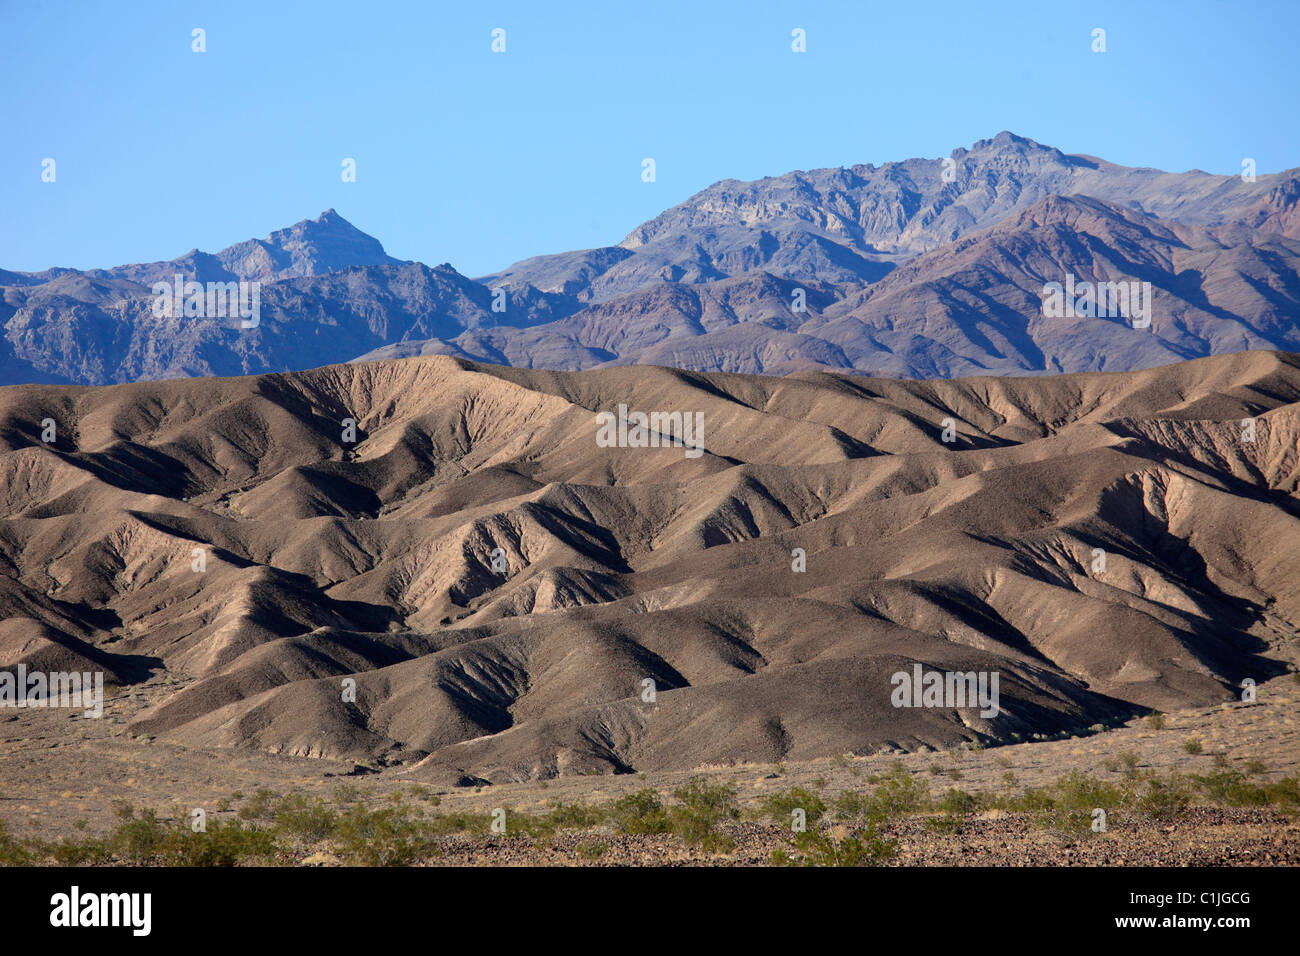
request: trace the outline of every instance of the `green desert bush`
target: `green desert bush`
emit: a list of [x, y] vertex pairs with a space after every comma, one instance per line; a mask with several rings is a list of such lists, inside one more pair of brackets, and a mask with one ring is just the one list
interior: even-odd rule
[[800, 809], [804, 810], [806, 826], [812, 827], [821, 819], [828, 809], [826, 804], [816, 792], [798, 787], [792, 787], [786, 790], [771, 794], [762, 801], [761, 810], [776, 823], [787, 826], [791, 825], [793, 810]]
[[808, 866], [857, 867], [881, 865], [896, 854], [896, 843], [881, 836], [875, 823], [870, 822], [842, 839], [836, 839], [833, 833], [820, 830], [811, 830], [795, 834], [787, 847], [773, 851], [770, 858], [772, 864], [778, 866]]
[[696, 777], [674, 791], [673, 795], [679, 804], [668, 808], [674, 834], [690, 847], [699, 846], [707, 852], [725, 852], [732, 848], [734, 841], [719, 829], [720, 824], [740, 817], [734, 786], [708, 784], [703, 778]]
[[843, 791], [835, 800], [834, 807], [837, 817], [843, 820], [869, 820], [884, 821], [929, 809], [932, 803], [927, 785], [923, 779], [908, 772], [901, 762], [896, 762], [889, 772], [877, 778], [876, 789], [869, 793], [854, 791]]
[[247, 827], [239, 821], [212, 821], [203, 832], [195, 832], [181, 819], [173, 826], [166, 835], [159, 849], [158, 862], [165, 866], [210, 867], [228, 867], [247, 863], [262, 862], [274, 856], [278, 848], [273, 834], [263, 829]]
[[582, 804], [565, 804], [557, 801], [547, 812], [536, 814], [511, 813], [510, 817], [511, 823], [507, 832], [518, 834], [522, 833], [539, 838], [548, 838], [563, 830], [584, 830], [600, 824], [605, 816], [600, 808]]
[[482, 813], [473, 813], [466, 811], [456, 811], [451, 813], [440, 814], [432, 818], [426, 825], [430, 835], [440, 836], [463, 834], [474, 836], [483, 836], [490, 832], [491, 819], [489, 815]]
[[113, 855], [124, 862], [139, 865], [155, 862], [162, 850], [163, 843], [167, 836], [166, 829], [153, 810], [143, 810], [137, 815], [133, 808], [118, 806], [115, 811], [122, 821], [107, 842]]
[[980, 809], [982, 801], [975, 795], [957, 788], [951, 788], [937, 800], [934, 805], [937, 810], [950, 815], [963, 816], [976, 811]]
[[44, 848], [45, 852], [60, 866], [105, 865], [112, 861], [112, 853], [107, 843], [102, 840], [78, 840], [65, 838]]
[[917, 812], [927, 807], [930, 801], [928, 787], [922, 779], [909, 773], [900, 763], [884, 776], [870, 798], [870, 816], [886, 819]]
[[1093, 817], [1090, 811], [1079, 808], [1055, 808], [1042, 811], [1036, 817], [1037, 824], [1062, 843], [1068, 845], [1080, 842], [1095, 834], [1092, 828]]
[[557, 801], [544, 817], [547, 825], [559, 830], [580, 830], [592, 828], [603, 822], [604, 814], [600, 808], [583, 804], [565, 804]]
[[1097, 780], [1075, 768], [1058, 779], [1051, 789], [1055, 806], [1068, 810], [1083, 810], [1090, 811], [1095, 808], [1114, 809], [1124, 801], [1124, 793], [1119, 787]]
[[11, 835], [3, 821], [0, 821], [0, 866], [25, 866], [31, 862], [31, 853], [23, 843]]
[[608, 816], [616, 828], [622, 833], [636, 835], [658, 834], [671, 832], [672, 824], [657, 791], [650, 789], [644, 789], [615, 799], [609, 806]]
[[344, 783], [339, 785], [335, 788], [334, 795], [336, 803], [343, 804], [351, 804], [359, 802], [361, 798], [361, 793], [359, 788], [355, 784], [349, 783]]
[[324, 840], [332, 833], [337, 822], [337, 814], [320, 798], [311, 799], [301, 794], [294, 794], [284, 798], [275, 810], [275, 829], [288, 836], [307, 843], [315, 843]]
[[1199, 794], [1217, 804], [1241, 807], [1258, 806], [1273, 806], [1286, 810], [1300, 808], [1300, 777], [1290, 777], [1277, 781], [1258, 784], [1252, 782], [1241, 772], [1229, 770], [1218, 770], [1203, 776], [1192, 775], [1189, 779]]
[[948, 813], [939, 816], [926, 818], [925, 825], [928, 830], [945, 835], [954, 835], [959, 832], [966, 819], [965, 815]]
[[274, 820], [281, 798], [276, 792], [268, 789], [259, 789], [249, 801], [238, 812], [239, 818], [246, 821], [270, 821]]
[[429, 826], [412, 818], [410, 809], [405, 806], [386, 806], [372, 811], [363, 804], [356, 804], [340, 815], [333, 829], [333, 842], [343, 859], [349, 863], [365, 866], [406, 866], [435, 853]]
[[1153, 774], [1147, 781], [1147, 788], [1137, 799], [1137, 808], [1157, 820], [1166, 821], [1174, 819], [1184, 812], [1190, 803], [1192, 794], [1186, 782], [1175, 773], [1171, 772], [1168, 778], [1163, 780]]
[[137, 812], [128, 807], [121, 807], [118, 814], [121, 822], [108, 837], [79, 842], [64, 840], [50, 850], [57, 861], [73, 865], [79, 863], [103, 863], [113, 860], [135, 865], [188, 866], [234, 866], [243, 863], [265, 862], [278, 851], [273, 833], [259, 828], [249, 827], [238, 821], [210, 821], [204, 831], [194, 832], [187, 815], [177, 811], [169, 822], [160, 820], [155, 811], [148, 809]]

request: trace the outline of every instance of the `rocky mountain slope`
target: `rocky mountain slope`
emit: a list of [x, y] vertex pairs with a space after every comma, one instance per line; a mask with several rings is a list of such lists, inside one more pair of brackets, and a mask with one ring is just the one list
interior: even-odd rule
[[790, 278], [844, 282], [875, 281], [897, 262], [996, 224], [1051, 196], [1085, 195], [1158, 218], [1207, 225], [1241, 222], [1294, 239], [1300, 238], [1296, 207], [1300, 169], [1245, 182], [1239, 177], [1128, 168], [1087, 156], [1071, 155], [1005, 131], [968, 149], [956, 149], [948, 159], [910, 159], [903, 162], [795, 172], [751, 182], [720, 181], [634, 230], [617, 247], [530, 259], [486, 278], [491, 283], [505, 279], [598, 301], [631, 291], [653, 279], [699, 282], [759, 269]]
[[[0, 381], [93, 384], [296, 370], [349, 360], [439, 354], [530, 368], [581, 369], [623, 364], [662, 364], [691, 370], [776, 373], [819, 368], [911, 377], [1142, 369], [1170, 361], [1253, 348], [1300, 348], [1300, 169], [1244, 181], [1239, 177], [1126, 168], [1003, 133], [946, 158], [793, 173], [748, 183], [720, 182], [637, 228], [617, 246], [534, 257], [474, 282], [450, 267], [399, 262], [335, 212], [210, 255], [195, 250], [173, 261], [89, 271], [0, 272]], [[1152, 285], [1152, 322], [1140, 331], [1111, 315], [1069, 322], [1043, 315], [1043, 287], [1069, 276], [1085, 281], [1135, 281]], [[254, 328], [216, 315], [158, 316], [151, 285], [179, 274], [199, 283], [261, 282], [261, 317]]]
[[[1049, 197], [994, 226], [912, 258], [871, 285], [847, 287], [811, 280], [781, 279], [763, 271], [701, 284], [661, 283], [587, 306], [569, 317], [526, 330], [479, 328], [448, 340], [400, 343], [376, 349], [366, 359], [438, 353], [525, 367], [589, 368], [612, 364], [657, 364], [687, 369], [782, 374], [798, 369], [821, 368], [913, 377], [1141, 369], [1183, 359], [1257, 348], [1300, 349], [1300, 241], [1236, 224], [1208, 227], [1160, 221], [1111, 204], [1082, 197]], [[1149, 283], [1150, 300], [1145, 325], [1135, 315], [1045, 316], [1043, 288], [1069, 276], [1081, 283]]]

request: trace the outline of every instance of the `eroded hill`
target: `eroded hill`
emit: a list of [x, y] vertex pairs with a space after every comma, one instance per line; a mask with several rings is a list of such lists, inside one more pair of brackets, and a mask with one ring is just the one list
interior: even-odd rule
[[[809, 373], [781, 379], [636, 366], [567, 374], [485, 366], [440, 356], [329, 367], [300, 373], [86, 388], [24, 385], [0, 389], [0, 667], [89, 663], [124, 685], [165, 669], [182, 689], [137, 717], [130, 729], [199, 748], [239, 748], [405, 765], [419, 779], [505, 781], [579, 773], [657, 770], [1020, 739], [1122, 717], [1141, 709], [1210, 705], [1284, 669], [1275, 649], [1300, 620], [1297, 481], [1300, 477], [1300, 356], [1254, 351], [1132, 373], [938, 381], [875, 380]], [[998, 673], [1001, 709], [893, 707], [891, 676], [920, 662], [926, 670]], [[700, 415], [703, 454], [689, 457], [681, 447], [600, 447], [595, 415], [619, 407]]]

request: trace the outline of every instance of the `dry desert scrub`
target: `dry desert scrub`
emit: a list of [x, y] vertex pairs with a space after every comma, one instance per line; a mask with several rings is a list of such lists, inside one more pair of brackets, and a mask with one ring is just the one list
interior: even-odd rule
[[[105, 865], [184, 866], [292, 865], [323, 857], [349, 865], [402, 866], [436, 861], [471, 844], [548, 850], [561, 835], [582, 835], [575, 858], [588, 862], [602, 861], [618, 838], [667, 839], [692, 854], [723, 855], [732, 852], [742, 816], [735, 789], [697, 776], [665, 795], [650, 787], [599, 803], [555, 803], [538, 813], [503, 809], [504, 832], [493, 832], [493, 814], [464, 811], [441, 813], [427, 803], [409, 803], [400, 791], [373, 807], [351, 789], [340, 788], [332, 804], [319, 797], [259, 790], [236, 810], [215, 813], [197, 833], [186, 810], [174, 807], [167, 816], [117, 803], [115, 827], [105, 834], [65, 836], [55, 841], [15, 838], [0, 821], [0, 865]], [[1098, 779], [1075, 769], [1042, 788], [1026, 787], [1017, 792], [973, 793], [954, 787], [932, 794], [925, 777], [896, 764], [886, 773], [864, 777], [870, 789], [844, 791], [828, 800], [815, 788], [792, 787], [766, 796], [748, 816], [770, 845], [769, 860], [774, 865], [859, 866], [887, 864], [897, 853], [897, 833], [914, 822], [936, 838], [958, 838], [976, 814], [1019, 815], [1026, 823], [1066, 846], [1095, 838], [1096, 810], [1104, 810], [1110, 829], [1144, 821], [1174, 822], [1197, 806], [1267, 808], [1292, 818], [1300, 812], [1300, 775], [1259, 783], [1262, 767], [1250, 766], [1250, 773], [1216, 767], [1208, 775], [1144, 772], [1122, 759], [1125, 773], [1116, 783]]]

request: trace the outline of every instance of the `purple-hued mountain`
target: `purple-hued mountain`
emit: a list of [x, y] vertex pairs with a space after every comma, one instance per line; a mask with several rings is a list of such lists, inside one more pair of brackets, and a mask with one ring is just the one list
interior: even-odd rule
[[[633, 230], [619, 245], [530, 258], [475, 281], [445, 265], [400, 262], [335, 211], [211, 254], [193, 250], [171, 261], [86, 271], [0, 272], [0, 382], [108, 383], [177, 377], [287, 371], [365, 358], [441, 353], [522, 367], [576, 369], [625, 364], [660, 364], [695, 370], [784, 373], [809, 367], [907, 378], [1139, 369], [1187, 358], [1258, 348], [1300, 350], [1300, 168], [1243, 182], [1242, 178], [1131, 168], [1057, 150], [1005, 132], [947, 157], [792, 173], [751, 182], [720, 181]], [[259, 282], [261, 318], [253, 329], [219, 317], [157, 315], [151, 286], [178, 274], [200, 283]], [[1124, 314], [1044, 315], [1044, 288], [1066, 282], [1091, 287], [1125, 282], [1150, 291], [1149, 324]]]

